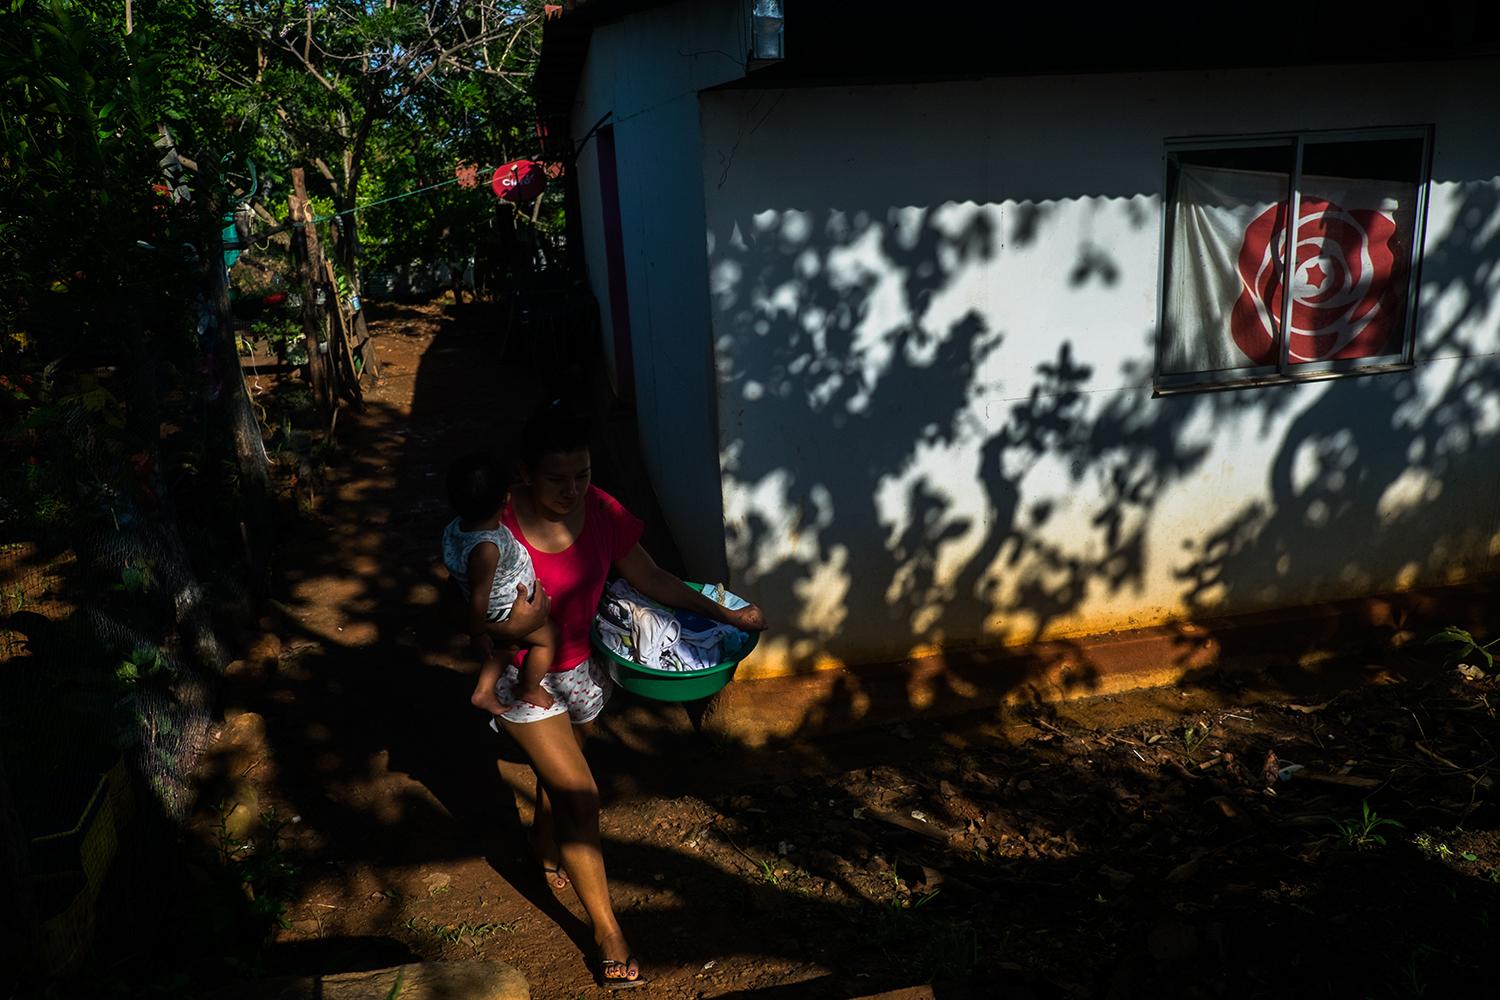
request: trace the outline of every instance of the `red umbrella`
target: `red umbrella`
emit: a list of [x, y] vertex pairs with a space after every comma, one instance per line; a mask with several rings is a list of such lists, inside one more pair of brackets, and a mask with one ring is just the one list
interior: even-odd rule
[[492, 188], [496, 196], [503, 200], [514, 202], [530, 202], [541, 194], [546, 184], [546, 175], [540, 163], [527, 159], [520, 159], [501, 165], [496, 169], [492, 179]]

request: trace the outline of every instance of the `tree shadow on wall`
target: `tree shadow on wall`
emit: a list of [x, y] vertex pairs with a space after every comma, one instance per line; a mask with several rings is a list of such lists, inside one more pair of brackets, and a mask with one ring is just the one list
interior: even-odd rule
[[[710, 221], [729, 564], [746, 593], [786, 610], [775, 622], [791, 664], [806, 667], [825, 651], [849, 662], [891, 662], [939, 644], [947, 653], [948, 686], [960, 693], [985, 678], [962, 654], [1037, 641], [1057, 627], [1086, 631], [1098, 608], [1160, 605], [1198, 617], [1270, 609], [1444, 581], [1488, 570], [1495, 527], [1498, 365], [1481, 333], [1498, 291], [1500, 192], [1488, 181], [1461, 185], [1448, 229], [1429, 231], [1421, 285], [1417, 366], [1413, 371], [1235, 391], [1152, 397], [1154, 330], [1128, 351], [1053, 333], [1046, 319], [995, 330], [1003, 296], [1045, 295], [1041, 289], [991, 287], [1008, 256], [1055, 253], [1063, 216], [1097, 219], [1103, 232], [1141, 229], [1152, 222], [1137, 200], [1088, 199], [1071, 214], [1046, 204], [767, 211]], [[1054, 311], [1087, 310], [1104, 318], [1142, 265], [1115, 258], [1091, 221], [1080, 233]], [[1249, 494], [1231, 472], [1236, 461], [1267, 461], [1270, 481]], [[1083, 686], [1098, 683], [1085, 651], [1076, 648]], [[1189, 517], [1182, 513], [1187, 489], [1199, 500]]]

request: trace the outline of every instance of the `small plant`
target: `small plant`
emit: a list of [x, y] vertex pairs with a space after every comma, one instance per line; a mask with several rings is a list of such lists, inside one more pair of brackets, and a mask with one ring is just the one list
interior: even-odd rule
[[131, 686], [147, 682], [165, 673], [167, 669], [167, 662], [163, 652], [159, 647], [141, 646], [125, 657], [115, 666], [115, 679], [124, 685]]
[[[1366, 800], [1362, 805], [1362, 814], [1354, 819], [1343, 821], [1331, 820], [1348, 846], [1357, 849], [1364, 849], [1370, 847], [1384, 847], [1387, 842], [1384, 836], [1377, 831], [1381, 828], [1388, 826], [1404, 830], [1404, 825], [1393, 819], [1379, 817]], [[1441, 850], [1446, 850], [1446, 845], [1439, 845]]]
[[20, 584], [16, 584], [10, 592], [0, 592], [0, 614], [7, 614], [27, 609], [28, 604], [27, 593]]
[[1448, 844], [1433, 840], [1431, 836], [1424, 833], [1415, 837], [1412, 842], [1424, 855], [1445, 862], [1451, 862], [1456, 856], [1467, 862], [1475, 862], [1479, 860], [1478, 855], [1470, 851], [1455, 852]]
[[1212, 728], [1210, 723], [1204, 722], [1185, 726], [1182, 735], [1185, 751], [1190, 759], [1195, 759], [1197, 754], [1202, 748], [1210, 733]]
[[300, 319], [288, 312], [274, 314], [257, 320], [251, 324], [248, 340], [264, 342], [277, 358], [294, 365], [305, 365], [307, 361], [305, 345]]
[[220, 862], [238, 882], [245, 896], [250, 902], [252, 915], [264, 926], [278, 926], [284, 929], [291, 926], [284, 909], [291, 895], [291, 885], [300, 872], [281, 845], [281, 834], [291, 820], [278, 818], [272, 810], [261, 812], [259, 833], [247, 839], [239, 839], [229, 832], [228, 821], [232, 806], [227, 803], [221, 803], [215, 831]]
[[150, 591], [153, 585], [152, 563], [148, 560], [132, 560], [122, 569], [120, 582], [112, 586], [112, 590], [135, 594], [140, 594]]
[[761, 876], [764, 881], [773, 886], [780, 885], [781, 877], [774, 867], [766, 859], [759, 862]]
[[1471, 633], [1455, 626], [1449, 626], [1426, 639], [1424, 645], [1446, 647], [1445, 665], [1454, 665], [1482, 658], [1486, 671], [1494, 671], [1494, 656], [1489, 651], [1500, 639], [1483, 644], [1478, 643]]
[[882, 872], [881, 877], [891, 883], [891, 894], [885, 901], [885, 907], [892, 912], [918, 909], [928, 903], [937, 896], [940, 890], [936, 889], [920, 894], [915, 893], [907, 882], [901, 878], [895, 869], [891, 868]]
[[[1424, 855], [1445, 862], [1451, 862], [1456, 858], [1471, 863], [1476, 863], [1480, 861], [1479, 855], [1471, 850], [1454, 851], [1448, 844], [1436, 841], [1426, 834], [1421, 834], [1414, 838], [1412, 842]], [[1500, 871], [1500, 869], [1491, 869], [1491, 872]], [[1491, 881], [1498, 880], [1491, 876]]]
[[478, 952], [478, 940], [500, 933], [513, 933], [520, 925], [519, 921], [494, 921], [477, 923], [465, 921], [454, 924], [442, 924], [427, 918], [413, 916], [407, 920], [405, 925], [408, 930], [426, 936], [441, 945], [447, 945], [465, 942]]
[[1409, 996], [1416, 997], [1422, 997], [1426, 995], [1428, 985], [1421, 975], [1420, 964], [1429, 955], [1434, 953], [1434, 949], [1424, 943], [1416, 947], [1410, 954], [1405, 965], [1402, 969], [1402, 974], [1403, 983]]
[[904, 900], [892, 899], [880, 907], [870, 930], [875, 939], [886, 947], [893, 958], [908, 976], [916, 980], [929, 981], [936, 977], [968, 976], [980, 963], [980, 945], [978, 932], [969, 921], [956, 919], [935, 909], [921, 909], [938, 894], [934, 891], [919, 896], [908, 905]]

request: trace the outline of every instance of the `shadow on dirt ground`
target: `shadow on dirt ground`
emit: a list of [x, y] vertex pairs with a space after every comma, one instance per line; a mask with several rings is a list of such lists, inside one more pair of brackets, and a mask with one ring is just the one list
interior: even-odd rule
[[[931, 982], [938, 997], [1388, 997], [1453, 995], [1480, 980], [1487, 927], [1500, 917], [1500, 847], [1492, 777], [1498, 757], [1494, 680], [1444, 672], [1394, 647], [1364, 688], [1294, 703], [1216, 674], [1178, 688], [1059, 705], [983, 711], [832, 737], [782, 739], [757, 747], [694, 731], [681, 709], [620, 699], [606, 714], [590, 751], [606, 802], [603, 826], [615, 900], [658, 997], [849, 997]], [[580, 906], [548, 890], [525, 849], [530, 773], [468, 703], [469, 666], [440, 617], [436, 540], [447, 517], [440, 476], [451, 456], [506, 436], [554, 383], [506, 357], [481, 308], [453, 314], [436, 305], [386, 308], [378, 318], [384, 378], [362, 413], [348, 413], [322, 495], [281, 554], [281, 609], [230, 676], [225, 722], [209, 755], [198, 833], [224, 843], [221, 819], [249, 796], [261, 818], [259, 855], [282, 867], [261, 885], [285, 923], [240, 975], [370, 968], [414, 956], [501, 959], [524, 971], [537, 998], [591, 995]], [[633, 499], [600, 462], [604, 487]]]

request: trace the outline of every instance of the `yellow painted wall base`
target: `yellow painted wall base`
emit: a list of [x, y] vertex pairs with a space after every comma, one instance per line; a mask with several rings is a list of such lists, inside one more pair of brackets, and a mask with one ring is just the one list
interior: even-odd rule
[[793, 674], [740, 676], [710, 703], [703, 717], [704, 728], [753, 746], [858, 728], [1018, 704], [1114, 694], [1130, 690], [1206, 679], [1220, 672], [1262, 670], [1314, 676], [1329, 659], [1366, 655], [1373, 663], [1389, 659], [1399, 648], [1448, 624], [1494, 629], [1500, 621], [1486, 621], [1498, 595], [1495, 581], [1267, 612], [1220, 620], [1160, 626], [1128, 632], [1015, 647], [951, 652], [936, 650], [894, 663], [851, 665], [825, 659], [819, 669]]

